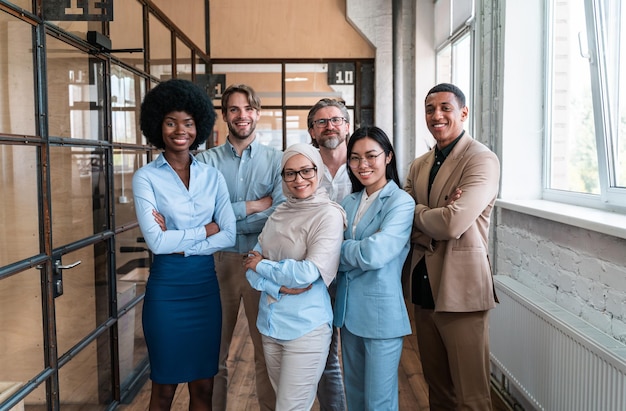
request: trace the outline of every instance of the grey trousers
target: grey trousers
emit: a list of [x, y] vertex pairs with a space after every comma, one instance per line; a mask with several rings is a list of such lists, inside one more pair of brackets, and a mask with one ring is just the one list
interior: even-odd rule
[[[340, 335], [338, 327], [333, 327], [333, 331], [326, 365], [318, 385], [317, 393], [317, 397], [320, 408], [320, 411], [347, 411], [343, 378], [339, 356]], [[336, 284], [334, 281], [329, 287], [329, 293], [331, 297], [331, 302], [334, 307]]]

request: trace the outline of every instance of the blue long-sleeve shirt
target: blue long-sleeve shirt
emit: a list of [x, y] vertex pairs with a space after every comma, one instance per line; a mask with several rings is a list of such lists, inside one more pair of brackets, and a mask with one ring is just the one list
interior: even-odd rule
[[[230, 199], [236, 219], [236, 244], [222, 251], [245, 253], [252, 249], [256, 245], [258, 236], [261, 232], [265, 223], [278, 204], [284, 202], [285, 198], [282, 191], [282, 181], [280, 164], [282, 152], [260, 143], [255, 139], [239, 156], [231, 143], [227, 140], [224, 144], [200, 153], [196, 156], [198, 160], [213, 166], [220, 170], [226, 181], [230, 195]], [[272, 206], [262, 212], [246, 215], [246, 201], [253, 201], [270, 195], [273, 201]]]
[[[258, 311], [257, 328], [261, 334], [283, 340], [291, 340], [302, 336], [323, 324], [331, 325], [333, 315], [327, 286], [334, 278], [339, 262], [339, 254], [343, 238], [344, 217], [342, 211], [331, 205], [320, 205], [315, 215], [302, 212], [296, 207], [289, 209], [283, 204], [276, 211], [267, 224], [255, 249], [263, 254], [264, 258], [257, 264], [255, 270], [247, 269], [246, 276], [252, 287], [262, 292]], [[304, 288], [312, 284], [312, 289], [296, 295], [280, 293], [280, 287], [295, 288]], [[281, 216], [281, 220], [296, 228], [291, 230], [280, 223], [276, 223], [275, 216]], [[282, 241], [278, 238], [284, 233], [286, 234]]]
[[[291, 259], [276, 261], [264, 259], [258, 263], [256, 268], [258, 272], [247, 270], [246, 276], [252, 287], [262, 292], [256, 326], [261, 334], [283, 340], [292, 340], [298, 338], [325, 323], [330, 326], [333, 316], [329, 293], [317, 267], [312, 262], [305, 260], [299, 261]], [[295, 295], [279, 293], [281, 285], [291, 288], [302, 288], [311, 284], [312, 288], [301, 294]], [[257, 246], [256, 250], [260, 252], [261, 248]]]
[[[235, 218], [229, 199], [228, 189], [221, 173], [213, 167], [199, 162], [193, 158], [190, 168], [189, 190], [184, 184], [162, 154], [157, 159], [137, 170], [133, 177], [133, 194], [138, 222], [147, 245], [154, 254], [166, 254], [182, 252], [186, 255], [209, 255], [235, 243]], [[152, 214], [153, 209], [164, 215], [167, 230], [163, 232]], [[205, 225], [214, 221], [220, 228], [219, 232], [207, 238]]]

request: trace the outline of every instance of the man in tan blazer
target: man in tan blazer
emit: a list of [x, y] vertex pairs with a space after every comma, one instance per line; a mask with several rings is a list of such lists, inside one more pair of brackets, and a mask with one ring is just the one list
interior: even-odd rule
[[411, 288], [412, 301], [415, 305], [416, 331], [425, 379], [429, 386], [430, 410], [491, 410], [488, 320], [488, 313], [497, 303], [488, 255], [488, 236], [491, 211], [498, 192], [500, 168], [497, 156], [482, 144], [474, 140], [463, 128], [469, 112], [463, 92], [452, 84], [443, 83], [434, 87], [427, 93], [425, 104], [427, 126], [436, 141], [436, 147], [412, 162], [408, 175], [405, 189], [416, 201], [412, 233]]

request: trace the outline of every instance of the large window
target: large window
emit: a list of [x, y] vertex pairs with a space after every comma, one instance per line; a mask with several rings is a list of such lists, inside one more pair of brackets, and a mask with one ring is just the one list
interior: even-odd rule
[[554, 0], [551, 4], [548, 15], [548, 96], [547, 133], [545, 190], [544, 197], [548, 199], [569, 202], [582, 205], [620, 209], [626, 208], [626, 163], [623, 159], [626, 154], [626, 52], [626, 6], [619, 0], [573, 0], [565, 2]]

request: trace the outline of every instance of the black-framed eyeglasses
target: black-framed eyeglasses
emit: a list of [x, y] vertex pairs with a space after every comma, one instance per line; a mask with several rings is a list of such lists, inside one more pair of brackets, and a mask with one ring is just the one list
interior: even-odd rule
[[369, 166], [375, 163], [377, 159], [380, 155], [386, 153], [383, 151], [377, 154], [371, 154], [373, 153], [368, 154], [364, 157], [359, 157], [355, 155], [349, 157], [348, 162], [350, 167], [358, 167], [361, 162], [365, 163]]
[[334, 126], [339, 126], [343, 125], [346, 120], [344, 117], [333, 117], [331, 118], [314, 120], [312, 122], [315, 127], [322, 128], [326, 127], [329, 123]]
[[311, 168], [306, 168], [296, 171], [282, 171], [281, 176], [282, 174], [283, 181], [287, 182], [291, 182], [295, 181], [298, 175], [305, 180], [309, 180], [315, 177], [317, 171], [317, 167], [309, 167]]

